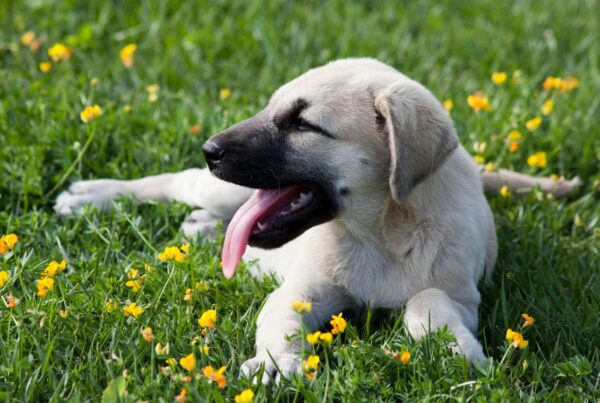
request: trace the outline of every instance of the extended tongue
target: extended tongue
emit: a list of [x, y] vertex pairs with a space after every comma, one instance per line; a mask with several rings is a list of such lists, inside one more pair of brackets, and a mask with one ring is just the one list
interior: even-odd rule
[[222, 266], [225, 277], [229, 279], [233, 277], [238, 264], [246, 250], [251, 232], [254, 226], [264, 213], [279, 200], [292, 192], [297, 191], [292, 187], [281, 190], [257, 190], [240, 208], [236, 213], [229, 224], [225, 235], [225, 239], [222, 254]]

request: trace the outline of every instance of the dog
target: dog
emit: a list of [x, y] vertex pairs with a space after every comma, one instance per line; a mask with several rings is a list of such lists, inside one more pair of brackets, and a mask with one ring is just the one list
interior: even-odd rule
[[[202, 147], [208, 167], [129, 181], [95, 180], [74, 183], [56, 199], [55, 211], [66, 215], [88, 203], [106, 209], [118, 195], [132, 195], [139, 199], [177, 200], [203, 209], [192, 212], [181, 227], [185, 234], [213, 234], [219, 220], [227, 224], [222, 260], [224, 275], [231, 279], [240, 259], [259, 259], [253, 274], [276, 273], [282, 285], [267, 298], [257, 321], [256, 356], [242, 364], [242, 373], [251, 376], [264, 364], [263, 382], [301, 372], [300, 342], [288, 339], [304, 325], [313, 332], [341, 311], [363, 307], [378, 308], [405, 307], [404, 323], [412, 338], [419, 340], [430, 331], [447, 326], [457, 340], [452, 349], [474, 362], [486, 359], [481, 345], [476, 338], [480, 278], [490, 278], [497, 256], [495, 223], [483, 189], [496, 191], [505, 184], [513, 193], [537, 186], [558, 196], [569, 193], [579, 182], [530, 177], [512, 171], [482, 172], [459, 142], [452, 120], [429, 90], [387, 65], [372, 59], [343, 59], [315, 68], [277, 89], [264, 111], [210, 138]], [[290, 306], [298, 299], [312, 302], [312, 310], [301, 317]]]

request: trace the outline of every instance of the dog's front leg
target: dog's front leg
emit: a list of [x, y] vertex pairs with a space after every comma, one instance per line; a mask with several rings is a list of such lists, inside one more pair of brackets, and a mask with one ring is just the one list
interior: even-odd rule
[[[281, 378], [302, 372], [302, 358], [300, 354], [303, 347], [304, 340], [290, 338], [299, 332], [303, 323], [310, 332], [317, 329], [329, 320], [332, 314], [336, 314], [348, 307], [350, 301], [344, 294], [334, 287], [325, 287], [321, 284], [310, 288], [300, 285], [296, 282], [286, 281], [281, 287], [269, 295], [258, 317], [256, 339], [256, 356], [244, 362], [241, 368], [242, 376], [253, 376], [263, 364], [265, 369], [261, 381], [266, 384], [272, 381], [278, 382]], [[294, 311], [291, 306], [294, 301], [306, 301], [311, 302], [311, 311], [302, 315]]]
[[404, 317], [405, 324], [412, 337], [419, 341], [427, 332], [439, 329], [446, 325], [456, 338], [456, 344], [453, 348], [454, 352], [465, 355], [470, 361], [475, 362], [484, 360], [485, 356], [481, 345], [474, 335], [477, 327], [477, 302], [468, 306], [450, 298], [448, 294], [439, 289], [432, 288], [419, 292], [408, 301]]

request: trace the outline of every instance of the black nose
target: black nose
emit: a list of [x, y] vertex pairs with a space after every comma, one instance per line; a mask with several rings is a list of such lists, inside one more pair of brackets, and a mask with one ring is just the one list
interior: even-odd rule
[[209, 165], [219, 162], [222, 158], [225, 153], [225, 150], [214, 142], [208, 141], [203, 146], [203, 150], [206, 160]]

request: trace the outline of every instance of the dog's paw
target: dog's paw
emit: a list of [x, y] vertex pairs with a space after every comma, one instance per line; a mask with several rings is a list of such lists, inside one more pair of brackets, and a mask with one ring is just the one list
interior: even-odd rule
[[185, 219], [181, 226], [181, 231], [187, 236], [193, 237], [198, 234], [207, 237], [214, 238], [217, 234], [218, 224], [222, 220], [213, 216], [212, 214], [205, 210], [194, 210]]
[[82, 181], [73, 183], [67, 190], [60, 193], [55, 202], [54, 209], [57, 214], [62, 215], [68, 215], [79, 209], [85, 205], [92, 205], [98, 208], [103, 209], [108, 208], [111, 200], [119, 195], [120, 184], [118, 180], [93, 180], [89, 181]]
[[[241, 367], [241, 375], [253, 379], [256, 383], [269, 384], [275, 383], [277, 384], [281, 382], [283, 377], [287, 379], [296, 374], [302, 374], [302, 366], [301, 359], [295, 354], [288, 353], [279, 355], [271, 355], [267, 354], [254, 357], [244, 362]], [[264, 364], [264, 371], [261, 379], [257, 379], [260, 374], [260, 369]]]

